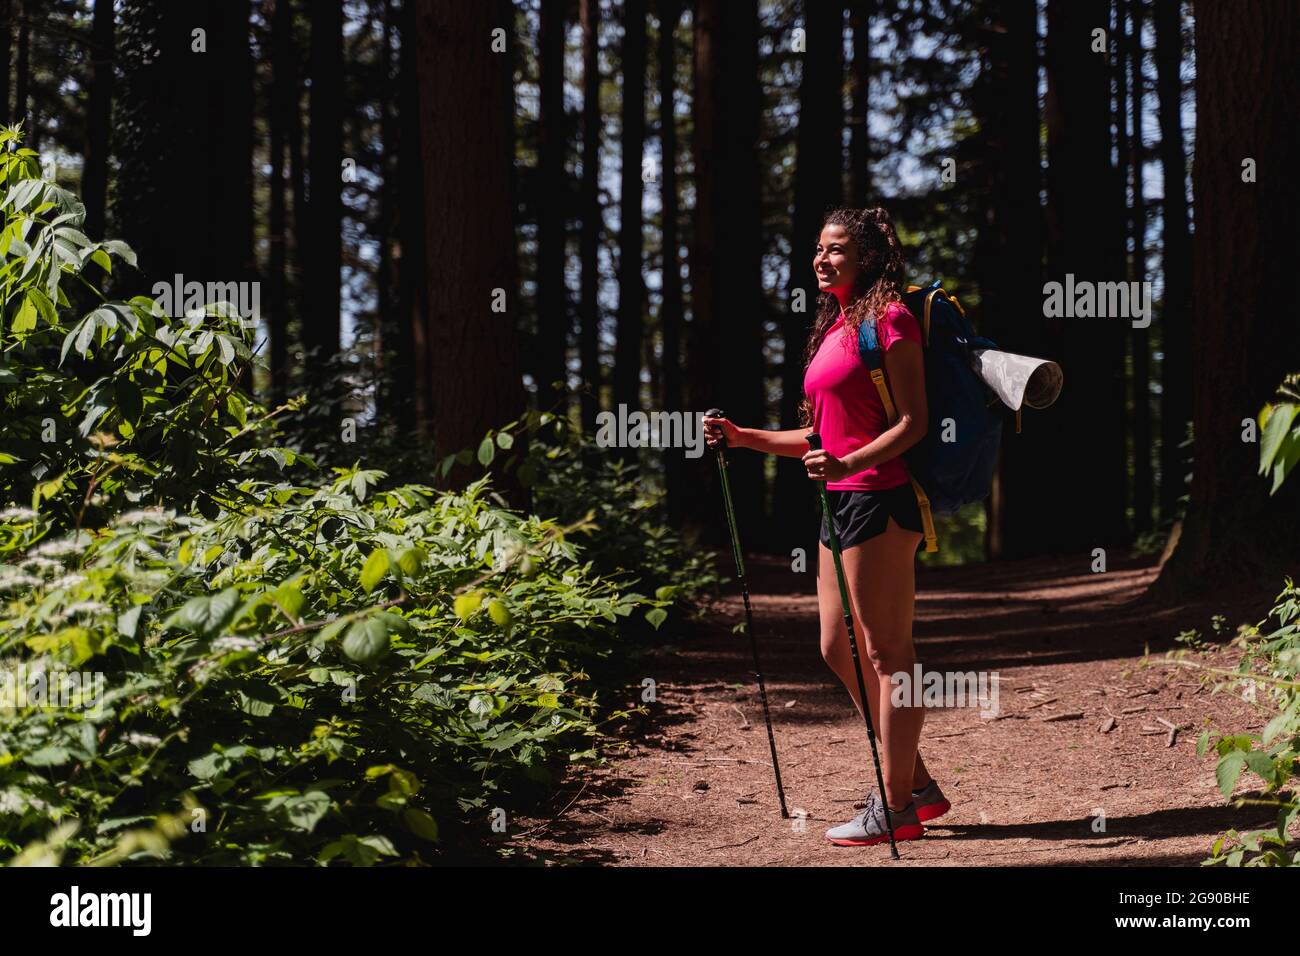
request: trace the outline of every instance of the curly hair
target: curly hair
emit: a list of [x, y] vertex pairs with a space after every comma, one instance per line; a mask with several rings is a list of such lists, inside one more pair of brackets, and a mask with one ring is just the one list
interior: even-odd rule
[[[846, 333], [855, 341], [862, 321], [875, 321], [890, 303], [900, 301], [905, 265], [902, 250], [889, 213], [883, 206], [865, 209], [837, 208], [827, 214], [821, 226], [838, 225], [846, 231], [856, 247], [860, 260], [860, 267], [845, 314]], [[804, 355], [805, 372], [819, 349], [828, 331], [838, 318], [841, 306], [833, 293], [818, 293], [816, 317]], [[806, 394], [799, 405], [800, 427], [809, 427], [813, 424], [812, 405]]]

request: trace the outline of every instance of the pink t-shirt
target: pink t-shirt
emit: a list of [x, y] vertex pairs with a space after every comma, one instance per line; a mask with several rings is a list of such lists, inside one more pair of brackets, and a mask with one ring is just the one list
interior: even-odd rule
[[[862, 363], [855, 338], [847, 334], [842, 311], [835, 324], [830, 328], [806, 372], [804, 388], [813, 407], [814, 431], [820, 434], [824, 448], [838, 458], [843, 458], [870, 443], [889, 427], [882, 402], [868, 370]], [[895, 458], [826, 485], [829, 490], [884, 490], [908, 483], [909, 477], [902, 458]], [[878, 341], [886, 352], [897, 342], [905, 339], [921, 344], [921, 333], [917, 320], [903, 304], [895, 302], [889, 305], [877, 322]]]

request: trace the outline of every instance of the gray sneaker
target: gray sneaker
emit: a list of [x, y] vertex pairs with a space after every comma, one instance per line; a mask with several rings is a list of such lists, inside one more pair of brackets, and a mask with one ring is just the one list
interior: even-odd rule
[[[889, 837], [883, 803], [874, 791], [867, 797], [867, 806], [858, 816], [848, 823], [829, 829], [826, 833], [827, 839], [839, 846], [869, 846], [889, 841]], [[916, 806], [914, 801], [907, 808], [891, 813], [895, 841], [918, 839], [925, 831], [917, 815]]]
[[932, 779], [930, 783], [918, 793], [914, 791], [912, 796], [918, 819], [923, 823], [937, 818], [948, 812], [951, 808], [951, 804], [943, 793], [936, 781]]

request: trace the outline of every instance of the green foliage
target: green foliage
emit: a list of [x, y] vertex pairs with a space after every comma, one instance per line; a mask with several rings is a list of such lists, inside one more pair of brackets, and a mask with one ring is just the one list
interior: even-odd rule
[[[132, 254], [121, 242], [90, 243], [77, 229], [84, 213], [75, 197], [36, 177], [36, 156], [0, 133], [4, 223], [0, 238], [0, 402], [5, 422], [0, 459], [0, 860], [15, 865], [158, 861], [192, 864], [405, 864], [436, 858], [451, 839], [490, 840], [489, 812], [535, 799], [572, 762], [597, 758], [600, 722], [620, 716], [601, 700], [602, 685], [683, 600], [715, 582], [708, 553], [694, 554], [658, 521], [658, 499], [642, 492], [634, 474], [586, 454], [552, 417], [534, 413], [436, 464], [423, 451], [397, 462], [403, 470], [442, 477], [454, 461], [492, 469], [457, 493], [390, 479], [373, 450], [367, 464], [321, 470], [298, 449], [272, 444], [280, 413], [297, 414], [303, 401], [267, 413], [239, 389], [250, 356], [245, 328], [222, 304], [170, 319], [148, 298], [108, 301], [95, 278]], [[492, 476], [512, 471], [533, 492], [537, 515], [512, 512], [490, 493]]]
[[0, 183], [3, 226], [0, 236], [0, 407], [6, 423], [0, 443], [0, 500], [22, 502], [42, 511], [53, 511], [62, 526], [95, 523], [118, 510], [146, 503], [199, 508], [211, 516], [236, 482], [247, 476], [250, 459], [265, 458], [282, 466], [296, 457], [287, 449], [253, 447], [251, 437], [265, 421], [264, 413], [237, 388], [240, 371], [251, 359], [247, 328], [226, 302], [212, 303], [182, 318], [169, 318], [150, 297], [136, 296], [127, 301], [106, 299], [95, 282], [111, 273], [115, 259], [134, 265], [134, 253], [121, 241], [91, 242], [80, 230], [86, 209], [71, 193], [39, 178], [35, 152], [16, 148], [13, 130], [0, 131]]
[[1258, 419], [1260, 430], [1260, 459], [1259, 474], [1272, 476], [1270, 494], [1275, 493], [1300, 459], [1300, 373], [1286, 377], [1278, 390], [1276, 402], [1265, 406], [1260, 413]]
[[[41, 541], [45, 519], [17, 508], [4, 513], [1, 588], [7, 600], [0, 638], [10, 705], [0, 710], [0, 846], [12, 853], [45, 835], [48, 824], [75, 819], [80, 827], [60, 848], [68, 861], [85, 862], [116, 851], [124, 830], [178, 816], [185, 823], [165, 846], [139, 849], [130, 858], [165, 852], [171, 862], [259, 863], [341, 859], [357, 864], [418, 857], [447, 816], [486, 811], [521, 786], [546, 783], [573, 753], [592, 750], [598, 702], [583, 664], [608, 655], [638, 629], [625, 626], [630, 615], [657, 602], [597, 577], [558, 521], [513, 515], [486, 502], [482, 480], [456, 496], [416, 486], [359, 491], [356, 469], [336, 469], [337, 479], [322, 489], [250, 481], [239, 489], [262, 504], [212, 520], [158, 509], [124, 514], [103, 530]], [[53, 707], [17, 700], [19, 663], [31, 673], [94, 672], [104, 680], [97, 708]]]
[[1251, 866], [1300, 866], [1300, 851], [1289, 831], [1300, 818], [1300, 803], [1294, 791], [1300, 777], [1300, 591], [1289, 578], [1269, 617], [1277, 619], [1278, 628], [1265, 635], [1253, 629], [1238, 638], [1246, 649], [1232, 678], [1234, 687], [1245, 688], [1244, 696], [1253, 703], [1258, 695], [1271, 705], [1272, 717], [1260, 733], [1239, 733], [1214, 736], [1207, 728], [1198, 739], [1198, 754], [1203, 755], [1212, 749], [1218, 756], [1215, 776], [1225, 799], [1230, 799], [1242, 772], [1250, 772], [1263, 783], [1263, 800], [1237, 801], [1239, 806], [1246, 802], [1263, 803], [1277, 809], [1274, 827], [1243, 833], [1232, 829], [1215, 840], [1206, 865]]

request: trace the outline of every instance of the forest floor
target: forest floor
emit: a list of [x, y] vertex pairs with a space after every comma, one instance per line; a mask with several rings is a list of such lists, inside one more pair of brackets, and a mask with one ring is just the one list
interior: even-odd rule
[[[1082, 556], [919, 571], [914, 642], [925, 669], [998, 674], [996, 720], [976, 706], [927, 710], [920, 752], [952, 803], [952, 811], [929, 825], [924, 838], [899, 844], [903, 865], [1198, 865], [1222, 830], [1267, 825], [1270, 810], [1228, 807], [1216, 785], [1213, 754], [1198, 758], [1195, 741], [1204, 725], [1235, 732], [1260, 729], [1269, 715], [1236, 690], [1215, 691], [1199, 672], [1163, 663], [1180, 630], [1193, 627], [1208, 636], [1212, 614], [1227, 617], [1226, 635], [1265, 617], [1276, 588], [1168, 608], [1154, 606], [1143, 594], [1158, 572], [1152, 559], [1133, 559], [1094, 575]], [[865, 729], [848, 696], [820, 656], [814, 574], [792, 572], [786, 563], [755, 557], [746, 562], [790, 820], [780, 817], [747, 637], [731, 630], [744, 616], [734, 581], [695, 637], [655, 651], [645, 664], [657, 692], [643, 719], [629, 724], [606, 766], [577, 771], [537, 815], [513, 820], [510, 857], [548, 864], [849, 866], [888, 863], [889, 847], [840, 848], [824, 839], [825, 828], [849, 820], [875, 782]], [[1210, 660], [1231, 666], [1238, 651], [1220, 647]], [[1163, 720], [1182, 727], [1171, 743]], [[1244, 773], [1237, 794], [1248, 792], [1253, 778]]]

